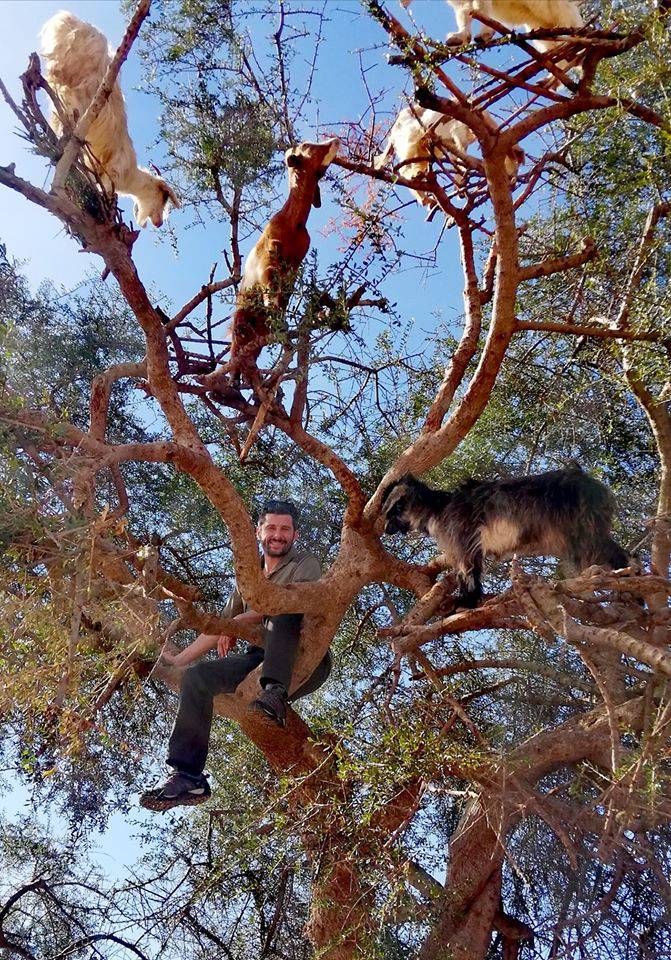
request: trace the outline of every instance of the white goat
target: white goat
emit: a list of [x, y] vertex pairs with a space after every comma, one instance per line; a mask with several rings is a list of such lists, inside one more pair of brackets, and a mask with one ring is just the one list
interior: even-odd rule
[[[376, 169], [382, 168], [394, 152], [398, 161], [395, 168], [400, 175], [410, 180], [424, 178], [430, 173], [432, 152], [449, 158], [451, 153], [458, 158], [477, 138], [470, 128], [464, 123], [439, 112], [413, 104], [400, 111], [389, 133], [385, 149], [374, 158], [373, 164]], [[516, 176], [520, 164], [524, 159], [524, 151], [516, 145], [512, 153], [506, 157], [506, 170], [512, 179]], [[412, 194], [421, 205], [430, 208], [435, 207], [435, 199], [428, 193], [418, 190], [411, 190]], [[460, 173], [454, 178], [460, 186], [464, 178]]]
[[[86, 139], [93, 158], [84, 152], [84, 162], [99, 175], [106, 189], [135, 198], [134, 217], [138, 226], [144, 227], [148, 219], [157, 227], [162, 226], [168, 203], [179, 208], [179, 202], [174, 192], [165, 180], [138, 166], [136, 153], [129, 134], [124, 99], [117, 81], [107, 101], [87, 132]], [[45, 23], [39, 36], [46, 65], [45, 77], [61, 101], [74, 127], [94, 97], [114, 54], [105, 37], [97, 28], [66, 11], [60, 11]], [[58, 114], [53, 110], [50, 124], [59, 137], [64, 132]]]
[[[479, 14], [512, 28], [523, 27], [527, 30], [560, 28], [577, 29], [584, 25], [580, 10], [580, 0], [446, 0], [454, 10], [459, 32], [448, 34], [446, 38], [446, 44], [462, 45], [469, 42], [472, 35], [472, 22], [475, 15]], [[533, 43], [542, 53], [550, 50], [563, 40], [537, 40]], [[490, 39], [494, 33], [493, 29], [483, 24], [478, 34], [482, 40]], [[403, 6], [408, 7], [413, 0], [400, 0]], [[563, 62], [556, 65], [564, 70], [569, 64]]]

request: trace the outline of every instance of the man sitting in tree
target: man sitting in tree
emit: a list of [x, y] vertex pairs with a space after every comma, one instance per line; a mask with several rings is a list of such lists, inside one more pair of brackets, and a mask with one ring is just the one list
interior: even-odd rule
[[[262, 664], [261, 693], [251, 706], [281, 727], [285, 725], [287, 703], [302, 621], [302, 614], [282, 614], [266, 617], [248, 608], [236, 586], [225, 607], [222, 615], [249, 624], [262, 624], [263, 647], [250, 644], [242, 655], [231, 653], [238, 639], [234, 636], [202, 634], [191, 644], [176, 655], [163, 653], [163, 660], [178, 666], [185, 666], [216, 646], [221, 660], [206, 660], [190, 667], [183, 676], [177, 716], [169, 742], [167, 764], [174, 769], [164, 783], [141, 794], [141, 806], [154, 810], [165, 810], [175, 806], [202, 803], [210, 797], [210, 788], [203, 771], [206, 759], [213, 712], [213, 697], [221, 693], [232, 693], [248, 674]], [[314, 581], [319, 579], [321, 572], [319, 561], [310, 553], [296, 549], [298, 512], [294, 504], [286, 500], [271, 500], [262, 507], [256, 532], [262, 550], [263, 570], [266, 577], [279, 584]], [[290, 698], [297, 699], [313, 692], [325, 682], [331, 669], [331, 658], [328, 652], [311, 676]]]

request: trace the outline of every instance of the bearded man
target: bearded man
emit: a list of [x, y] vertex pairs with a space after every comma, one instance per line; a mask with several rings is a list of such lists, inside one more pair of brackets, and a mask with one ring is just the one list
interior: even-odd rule
[[[261, 665], [261, 694], [250, 707], [282, 728], [285, 724], [287, 702], [310, 694], [323, 684], [331, 671], [330, 650], [306, 682], [289, 696], [293, 669], [298, 647], [303, 614], [284, 614], [266, 616], [249, 609], [236, 586], [223, 611], [223, 616], [248, 624], [262, 624], [263, 647], [250, 644], [244, 653], [231, 653], [237, 642], [236, 635], [201, 635], [177, 655], [164, 652], [162, 656], [166, 662], [180, 666], [187, 665], [216, 647], [220, 657], [218, 661], [205, 660], [190, 667], [183, 675], [177, 718], [169, 741], [167, 763], [173, 770], [165, 782], [141, 795], [140, 804], [147, 809], [165, 810], [174, 806], [199, 804], [210, 797], [210, 787], [203, 772], [207, 755], [213, 711], [213, 698], [219, 693], [232, 693], [247, 675]], [[289, 500], [272, 500], [263, 505], [256, 531], [261, 550], [264, 576], [278, 584], [317, 581], [321, 574], [320, 562], [310, 553], [298, 550], [294, 545], [298, 537], [298, 510]]]

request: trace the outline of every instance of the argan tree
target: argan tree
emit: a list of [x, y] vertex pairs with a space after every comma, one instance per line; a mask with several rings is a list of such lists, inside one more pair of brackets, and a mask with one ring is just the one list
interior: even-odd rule
[[[256, 673], [214, 704], [224, 722], [215, 732], [216, 809], [158, 825], [164, 857], [121, 891], [58, 857], [58, 843], [33, 824], [6, 847], [10, 886], [0, 917], [0, 945], [21, 957], [62, 957], [88, 949], [157, 955], [353, 958], [660, 957], [669, 950], [669, 721], [669, 515], [671, 511], [669, 145], [670, 132], [667, 4], [586, 4], [584, 30], [517, 33], [498, 24], [493, 40], [454, 49], [422, 33], [420, 2], [411, 17], [374, 0], [363, 1], [359, 16], [374, 33], [387, 87], [467, 125], [477, 140], [471, 152], [431, 156], [431, 172], [421, 181], [372, 165], [388, 126], [362, 60], [342, 60], [370, 98], [359, 118], [329, 115], [330, 128], [306, 129], [303, 116], [320, 69], [319, 45], [345, 10], [280, 1], [278, 8], [212, 0], [154, 2], [140, 0], [117, 55], [88, 112], [58, 141], [45, 121], [50, 92], [32, 55], [19, 96], [1, 88], [28, 141], [53, 169], [41, 187], [21, 177], [21, 159], [0, 168], [0, 184], [50, 212], [103, 274], [86, 295], [31, 292], [7, 249], [0, 264], [2, 314], [0, 583], [6, 765], [86, 830], [120, 808], [169, 723], [181, 672], [159, 659], [163, 643], [180, 645], [193, 630], [226, 633], [232, 626], [218, 612], [234, 577], [254, 610], [304, 613], [295, 685], [304, 682], [334, 643], [339, 666], [328, 688], [279, 730], [247, 710], [259, 687]], [[618, 494], [618, 536], [635, 558], [624, 571], [590, 568], [569, 579], [550, 561], [520, 559], [488, 570], [486, 601], [474, 610], [454, 609], [454, 577], [429, 540], [383, 537], [382, 489], [407, 471], [447, 487], [469, 476], [504, 477], [566, 464], [576, 458]], [[225, 277], [206, 280], [178, 310], [160, 309], [132, 259], [139, 238], [82, 160], [86, 133], [131, 48], [140, 50], [163, 112], [161, 124], [170, 167], [193, 225], [226, 225]], [[227, 368], [230, 317], [246, 251], [285, 195], [281, 149], [338, 134], [343, 147], [328, 173], [341, 249], [317, 235], [283, 316], [276, 317], [253, 378]], [[321, 581], [282, 588], [262, 576], [254, 533], [255, 496], [261, 491], [292, 493], [304, 503], [304, 538], [325, 562]], [[414, 292], [391, 304], [393, 274], [412, 257], [428, 270], [456, 237], [464, 286], [459, 324], [434, 323], [421, 350], [408, 327]], [[436, 202], [424, 231], [443, 225], [433, 252], [408, 251], [404, 217], [418, 219], [410, 189], [419, 187]], [[519, 146], [527, 158], [514, 178], [505, 160]], [[539, 53], [532, 40], [557, 38], [551, 52]], [[273, 15], [273, 33], [262, 44], [260, 24]]]

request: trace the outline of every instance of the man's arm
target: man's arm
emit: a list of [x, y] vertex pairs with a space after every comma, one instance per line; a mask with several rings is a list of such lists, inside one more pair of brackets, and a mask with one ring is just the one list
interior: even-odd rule
[[185, 666], [202, 656], [217, 645], [218, 635], [200, 634], [192, 643], [175, 654], [164, 649], [161, 653], [161, 659], [165, 662], [177, 666]]
[[236, 585], [231, 593], [222, 611], [222, 617], [233, 619], [235, 618], [244, 611], [244, 603]]
[[[296, 565], [291, 582], [311, 582], [321, 579], [321, 566], [317, 558], [310, 554], [306, 554]], [[217, 649], [220, 656], [226, 656], [234, 647], [238, 639], [233, 635], [222, 635], [218, 638]], [[265, 618], [251, 609], [233, 616], [235, 620], [252, 624], [259, 624]], [[239, 599], [240, 604], [242, 608], [242, 600], [236, 589], [235, 593]]]
[[[165, 662], [178, 666], [186, 666], [216, 647], [221, 657], [225, 656], [235, 645], [238, 639], [233, 635], [216, 635], [202, 633], [190, 644], [176, 654], [163, 650], [161, 656]], [[244, 604], [241, 596], [236, 587], [230, 595], [222, 611], [222, 616], [250, 624], [259, 624], [262, 620], [262, 616], [250, 610], [244, 611]]]
[[[240, 622], [250, 624], [258, 624], [262, 622], [263, 616], [250, 609], [244, 610], [244, 603], [240, 594], [236, 586], [228, 600], [222, 613], [222, 615]], [[235, 647], [238, 638], [234, 633], [218, 635], [214, 638], [216, 642], [211, 646], [216, 646], [219, 656], [225, 656]]]
[[[217, 649], [220, 656], [226, 656], [235, 646], [237, 642], [237, 636], [233, 634], [223, 634], [217, 637]], [[260, 624], [263, 619], [262, 615], [252, 610], [248, 610], [236, 615], [233, 619], [241, 623], [254, 624]]]

